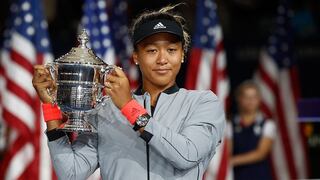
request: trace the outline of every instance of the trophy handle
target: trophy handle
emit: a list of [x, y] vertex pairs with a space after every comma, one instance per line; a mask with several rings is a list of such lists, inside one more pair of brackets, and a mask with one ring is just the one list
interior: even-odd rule
[[[51, 61], [50, 63], [46, 63], [45, 66], [45, 68], [47, 68], [53, 81], [55, 82], [55, 68], [53, 63]], [[56, 99], [56, 93], [55, 88], [56, 90], [56, 85], [55, 83], [53, 88], [48, 88], [47, 91], [50, 97], [51, 97], [52, 103], [53, 104], [55, 104], [57, 102]]]
[[113, 72], [116, 67], [115, 65], [105, 65], [107, 66], [103, 66], [100, 70], [100, 83], [98, 85], [99, 89], [100, 89], [102, 90], [98, 92], [96, 99], [96, 103], [98, 104], [102, 102], [107, 98], [109, 98], [109, 96], [108, 95], [104, 95], [102, 91], [103, 89], [104, 87], [105, 89], [104, 83], [107, 75]]

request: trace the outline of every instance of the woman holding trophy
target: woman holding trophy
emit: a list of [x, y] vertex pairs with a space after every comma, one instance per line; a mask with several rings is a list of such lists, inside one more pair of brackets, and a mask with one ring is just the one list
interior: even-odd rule
[[132, 38], [134, 46], [133, 60], [139, 67], [142, 74], [142, 85], [135, 92], [131, 93], [128, 79], [123, 71], [117, 67], [103, 78], [104, 90], [109, 98], [105, 98], [88, 113], [86, 119], [95, 129], [97, 133], [79, 133], [78, 137], [71, 143], [63, 130], [59, 129], [64, 123], [59, 105], [59, 94], [57, 97], [58, 105], [53, 103], [50, 91], [56, 87], [48, 69], [41, 65], [35, 66], [35, 72], [33, 80], [33, 84], [43, 104], [44, 119], [47, 125], [47, 134], [49, 141], [48, 145], [56, 173], [60, 179], [85, 179], [100, 167], [102, 179], [124, 180], [129, 179], [150, 179], [154, 180], [171, 179], [201, 179], [206, 168], [215, 151], [216, 146], [220, 143], [225, 125], [225, 120], [223, 108], [216, 96], [210, 91], [192, 91], [177, 87], [175, 82], [189, 44], [189, 35], [186, 33], [182, 17], [172, 12], [174, 7], [166, 7], [158, 11], [154, 11], [141, 14], [134, 22], [132, 30]]

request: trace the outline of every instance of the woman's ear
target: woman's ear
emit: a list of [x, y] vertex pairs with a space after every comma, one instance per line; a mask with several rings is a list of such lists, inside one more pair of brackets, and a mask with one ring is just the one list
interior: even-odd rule
[[134, 63], [137, 65], [139, 64], [138, 61], [138, 56], [136, 51], [134, 51], [132, 56], [133, 58]]

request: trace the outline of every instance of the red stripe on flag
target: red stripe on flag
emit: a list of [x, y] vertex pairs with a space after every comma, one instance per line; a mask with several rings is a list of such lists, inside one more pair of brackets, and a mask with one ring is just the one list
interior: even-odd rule
[[40, 146], [41, 139], [40, 139], [42, 131], [41, 133], [41, 122], [40, 116], [41, 118], [40, 111], [40, 102], [41, 101], [37, 100], [35, 101], [34, 102], [34, 110], [36, 117], [34, 125], [35, 125], [34, 134], [34, 135], [33, 139], [32, 139], [35, 151], [34, 154], [34, 160], [31, 167], [31, 171], [36, 175], [35, 180], [39, 180], [40, 176], [39, 170], [41, 170], [40, 164], [41, 144]]
[[221, 77], [220, 78], [221, 72], [219, 71], [221, 71], [218, 66], [219, 66], [218, 57], [220, 52], [221, 53], [223, 50], [223, 44], [221, 40], [217, 45], [215, 51], [214, 59], [213, 60], [211, 74], [211, 90], [215, 93], [217, 93], [218, 81], [219, 81]]
[[12, 159], [16, 154], [16, 153], [20, 151], [20, 150], [27, 142], [27, 138], [23, 136], [23, 134], [22, 133], [10, 147], [6, 153], [6, 155], [4, 157], [0, 166], [0, 179], [6, 179], [4, 178], [8, 168]]
[[[0, 63], [0, 78], [5, 79], [4, 74], [5, 74], [4, 71], [2, 64]], [[2, 99], [3, 93], [3, 91], [2, 93], [0, 89], [0, 109], [2, 109], [3, 104], [2, 102], [3, 100], [2, 101], [3, 97]], [[0, 112], [0, 117], [1, 119], [2, 115]], [[1, 62], [1, 58], [0, 61]]]
[[10, 112], [4, 107], [3, 108], [3, 117], [6, 122], [10, 128], [11, 127], [12, 127], [16, 129], [19, 133], [20, 134], [22, 134], [24, 138], [28, 139], [32, 139], [32, 132], [24, 122], [20, 119]]
[[[18, 179], [21, 180], [30, 180], [30, 179], [34, 180], [38, 180], [39, 178], [38, 179], [39, 173], [39, 169], [35, 169], [35, 162], [34, 164], [35, 159], [33, 159], [33, 162], [32, 160], [21, 174]], [[35, 152], [34, 155], [36, 155]]]
[[265, 84], [267, 84], [270, 89], [272, 92], [272, 94], [275, 94], [277, 91], [277, 85], [274, 81], [265, 70], [261, 64], [260, 62], [258, 69], [259, 67], [258, 72], [261, 78]]
[[[4, 76], [5, 73], [3, 72], [5, 72], [3, 67], [0, 62], [0, 76]], [[0, 60], [1, 60], [1, 59], [0, 58]]]
[[285, 111], [283, 105], [284, 105], [280, 96], [279, 92], [281, 91], [277, 90], [276, 97], [276, 108], [277, 112], [278, 122], [279, 127], [283, 145], [284, 145], [286, 160], [290, 174], [290, 179], [297, 179], [297, 173], [294, 164], [294, 158], [292, 150], [292, 147], [291, 142], [289, 136], [288, 130], [286, 124], [285, 118], [286, 120], [286, 118], [284, 114]]
[[33, 74], [33, 66], [30, 62], [30, 61], [23, 57], [20, 53], [13, 50], [11, 50], [10, 53], [11, 60], [15, 62], [21, 66], [21, 67], [25, 69], [29, 72], [31, 73], [29, 74]]
[[[44, 54], [40, 53], [37, 53], [36, 58], [36, 64], [43, 64], [44, 62]], [[33, 64], [32, 66], [32, 73], [33, 71]]]
[[220, 79], [223, 79], [224, 80], [228, 78], [228, 77], [227, 73], [228, 75], [227, 70], [226, 68], [222, 68], [224, 69], [220, 69], [219, 74]]
[[19, 86], [14, 82], [11, 80], [7, 78], [6, 77], [7, 86], [7, 90], [8, 90], [13, 94], [14, 94], [26, 103], [32, 108], [34, 109], [35, 108], [34, 103], [35, 98], [31, 97], [24, 89]]
[[52, 179], [50, 180], [58, 180], [58, 178], [55, 172], [54, 168], [51, 169]]
[[222, 154], [220, 162], [219, 167], [217, 174], [217, 180], [225, 180], [227, 176], [228, 170], [229, 164], [228, 166], [229, 158], [229, 148], [231, 147], [228, 147], [228, 144], [225, 137], [224, 139], [224, 146], [222, 148]]
[[186, 77], [185, 88], [188, 89], [195, 89], [196, 87], [197, 80], [199, 67], [202, 51], [201, 49], [197, 48], [193, 48], [191, 52], [190, 59], [188, 66], [187, 73], [186, 72]]

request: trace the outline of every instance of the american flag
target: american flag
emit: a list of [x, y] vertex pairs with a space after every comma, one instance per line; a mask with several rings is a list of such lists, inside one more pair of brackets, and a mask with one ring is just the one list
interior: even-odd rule
[[32, 85], [33, 65], [38, 64], [42, 64], [53, 59], [50, 52], [50, 46], [47, 31], [47, 24], [44, 18], [40, 1], [36, 0], [18, 0], [12, 2], [10, 9], [10, 16], [4, 36], [4, 40], [1, 51], [1, 62], [0, 67], [1, 71], [0, 78], [1, 111], [2, 109], [1, 120], [5, 121], [8, 126], [11, 130], [7, 152], [1, 164], [0, 175], [0, 179], [54, 179], [51, 163], [47, 146], [47, 139], [44, 134], [45, 128], [44, 122], [41, 116], [40, 102], [36, 93]]
[[306, 153], [304, 147], [303, 139], [297, 119], [297, 102], [299, 85], [298, 84], [297, 71], [293, 57], [292, 34], [290, 20], [292, 13], [288, 8], [288, 4], [284, 1], [278, 8], [278, 13], [276, 21], [276, 25], [274, 33], [270, 36], [267, 46], [261, 51], [260, 58], [260, 63], [258, 69], [255, 75], [255, 79], [259, 86], [262, 94], [262, 110], [267, 117], [271, 117], [276, 121], [278, 128], [278, 134], [274, 141], [274, 145], [271, 155], [275, 179], [294, 179], [307, 178], [307, 172]]
[[[129, 37], [127, 22], [127, 9], [128, 5], [126, 1], [122, 0], [106, 1], [108, 0], [86, 0], [84, 6], [84, 14], [82, 19], [82, 23], [83, 27], [87, 30], [90, 37], [90, 42], [89, 46], [95, 51], [98, 56], [102, 58], [105, 62], [109, 64], [113, 64], [121, 66], [128, 76], [132, 87], [136, 86], [138, 78], [137, 68], [132, 62], [131, 56], [133, 47]], [[109, 12], [107, 10], [107, 4], [112, 5]]]
[[[224, 50], [222, 36], [222, 30], [219, 24], [217, 14], [217, 6], [213, 0], [198, 0], [197, 5], [196, 30], [193, 39], [193, 43], [187, 71], [185, 87], [188, 89], [195, 89], [202, 90], [209, 89], [216, 93], [226, 108], [229, 95], [229, 81], [227, 76], [226, 65], [227, 62]], [[216, 153], [208, 168], [206, 179], [227, 179], [231, 177], [230, 167], [228, 164], [228, 148], [224, 140], [221, 145], [217, 148]]]
[[132, 58], [133, 46], [129, 35], [128, 20], [128, 2], [125, 0], [113, 0], [112, 2], [111, 0], [112, 7], [110, 13], [110, 21], [114, 47], [117, 55], [118, 63], [123, 69], [126, 73], [128, 78], [129, 78], [131, 87], [133, 89], [137, 87], [139, 77], [137, 67], [134, 63]]
[[98, 56], [108, 64], [116, 64], [116, 60], [114, 46], [112, 43], [112, 39], [111, 32], [109, 15], [107, 13], [106, 4], [106, 0], [85, 0], [84, 5], [84, 13], [82, 19], [82, 27], [86, 29], [90, 39], [88, 46], [93, 49], [97, 56]]

